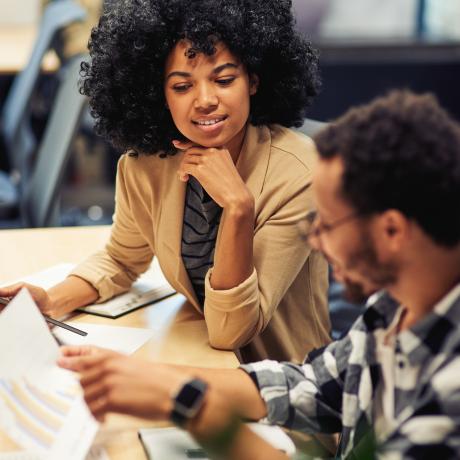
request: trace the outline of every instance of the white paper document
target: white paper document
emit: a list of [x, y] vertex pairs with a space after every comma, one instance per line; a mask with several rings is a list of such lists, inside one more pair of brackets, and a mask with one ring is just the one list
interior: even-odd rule
[[67, 322], [67, 323], [88, 333], [88, 336], [82, 336], [56, 326], [53, 330], [54, 335], [63, 343], [67, 345], [93, 345], [126, 354], [132, 354], [143, 345], [156, 333], [151, 329], [110, 326], [79, 322]]
[[22, 378], [25, 374], [36, 381], [46, 378], [47, 373], [56, 366], [56, 362], [59, 352], [57, 344], [50, 333], [44, 318], [35, 305], [28, 291], [22, 290], [3, 311], [0, 315], [0, 378], [11, 379]]
[[[151, 428], [139, 430], [140, 438], [147, 453], [149, 459], [154, 460], [158, 459], [177, 460], [187, 460], [191, 458], [198, 458], [205, 460], [208, 458], [201, 450], [199, 445], [187, 432], [172, 426], [171, 428]], [[270, 426], [258, 423], [251, 423], [247, 425], [262, 438], [276, 448], [285, 452], [288, 456], [292, 456], [296, 450], [293, 441], [285, 434], [281, 428], [274, 426]]]
[[[68, 371], [61, 369], [55, 364], [59, 351], [46, 323], [28, 292], [24, 289], [10, 303], [0, 315], [0, 404], [0, 440], [0, 458], [15, 459], [60, 460], [84, 460], [97, 430], [98, 426], [84, 402], [80, 385], [75, 376]], [[7, 439], [9, 444], [3, 445]]]
[[74, 267], [74, 264], [66, 263], [62, 263], [50, 267], [46, 269], [15, 280], [11, 280], [6, 283], [2, 283], [4, 286], [9, 285], [21, 281], [23, 281], [29, 284], [38, 286], [44, 289], [48, 289], [54, 285], [64, 280], [66, 277]]

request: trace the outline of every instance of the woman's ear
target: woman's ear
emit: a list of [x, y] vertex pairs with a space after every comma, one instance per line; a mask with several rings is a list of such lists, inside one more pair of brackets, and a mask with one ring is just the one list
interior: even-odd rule
[[255, 74], [251, 74], [249, 77], [249, 92], [250, 96], [252, 96], [256, 94], [258, 89], [259, 83], [259, 79], [258, 75]]

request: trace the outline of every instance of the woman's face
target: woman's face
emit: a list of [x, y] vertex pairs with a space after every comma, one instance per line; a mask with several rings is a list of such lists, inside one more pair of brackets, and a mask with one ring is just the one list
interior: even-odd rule
[[166, 62], [164, 89], [167, 103], [174, 122], [179, 131], [189, 140], [204, 147], [224, 147], [230, 150], [240, 144], [243, 139], [250, 108], [250, 97], [257, 91], [257, 78], [250, 78], [244, 67], [232, 53], [221, 43], [216, 44], [216, 51], [211, 57], [198, 52], [194, 58], [187, 57], [186, 52], [190, 47], [189, 43], [181, 40], [171, 52]]

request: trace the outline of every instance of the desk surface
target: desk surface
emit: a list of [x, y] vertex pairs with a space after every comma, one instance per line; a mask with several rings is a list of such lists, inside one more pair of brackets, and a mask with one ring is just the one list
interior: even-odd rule
[[[0, 74], [15, 74], [24, 68], [28, 61], [33, 47], [37, 31], [36, 27], [27, 25], [15, 26], [10, 26], [0, 25]], [[43, 71], [55, 71], [58, 67], [58, 57], [53, 53], [48, 53], [45, 57], [43, 67]]]
[[[206, 325], [201, 315], [179, 294], [157, 303], [113, 320], [85, 314], [76, 314], [75, 321], [134, 327], [160, 326], [161, 333], [155, 336], [134, 354], [139, 357], [165, 362], [202, 366], [231, 368], [239, 365], [234, 353], [219, 351], [211, 348], [208, 342]], [[2, 256], [0, 267], [0, 284], [18, 278], [61, 262], [77, 262], [87, 255], [103, 246], [109, 234], [109, 227], [83, 227], [48, 229], [0, 230], [0, 249]], [[155, 423], [129, 417], [113, 415], [109, 417], [106, 423], [98, 435], [96, 441], [104, 446], [112, 460], [131, 459], [146, 459], [145, 455], [137, 436], [137, 428], [154, 425]]]

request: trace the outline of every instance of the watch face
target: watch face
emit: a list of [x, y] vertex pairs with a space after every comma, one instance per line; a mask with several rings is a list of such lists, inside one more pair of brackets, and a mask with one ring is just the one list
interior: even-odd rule
[[174, 399], [174, 407], [172, 417], [177, 419], [177, 417], [189, 419], [194, 417], [197, 414], [201, 407], [204, 399], [204, 395], [207, 387], [206, 383], [198, 379], [193, 379], [185, 384], [181, 389]]
[[191, 385], [186, 385], [181, 392], [180, 397], [180, 403], [185, 406], [189, 408], [193, 406], [198, 397], [202, 396], [202, 390], [195, 387]]

